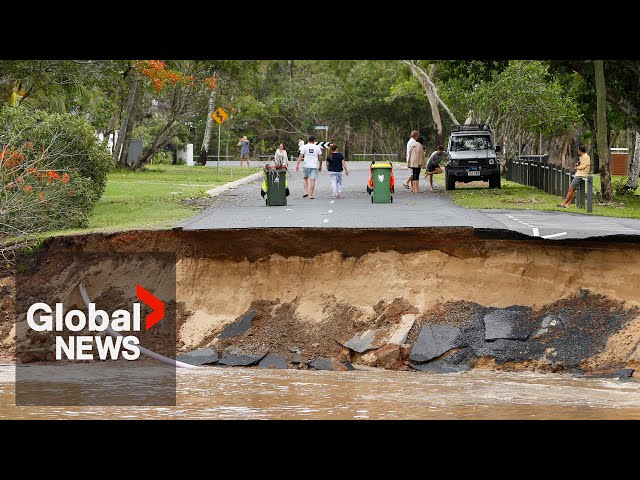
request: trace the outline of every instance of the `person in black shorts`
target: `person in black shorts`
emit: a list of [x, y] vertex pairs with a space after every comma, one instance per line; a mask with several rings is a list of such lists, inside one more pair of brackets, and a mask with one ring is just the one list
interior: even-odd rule
[[434, 191], [433, 184], [433, 175], [436, 174], [442, 173], [442, 169], [440, 165], [442, 161], [448, 159], [450, 155], [448, 152], [445, 152], [442, 145], [438, 145], [436, 150], [431, 155], [427, 163], [427, 166], [425, 174], [425, 178], [429, 176], [430, 187], [430, 191]]
[[425, 153], [423, 145], [424, 139], [421, 135], [411, 148], [407, 165], [412, 170], [411, 185], [411, 192], [415, 193], [419, 192], [419, 178], [421, 169], [425, 163]]

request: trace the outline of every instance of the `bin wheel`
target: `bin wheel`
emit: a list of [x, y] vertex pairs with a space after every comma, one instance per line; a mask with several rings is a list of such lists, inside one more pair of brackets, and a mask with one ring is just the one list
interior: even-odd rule
[[269, 199], [265, 198], [265, 205], [268, 206], [269, 205], [268, 200]]
[[390, 203], [393, 203], [393, 196], [390, 196]]
[[371, 203], [374, 203], [374, 198], [372, 194], [371, 199]]

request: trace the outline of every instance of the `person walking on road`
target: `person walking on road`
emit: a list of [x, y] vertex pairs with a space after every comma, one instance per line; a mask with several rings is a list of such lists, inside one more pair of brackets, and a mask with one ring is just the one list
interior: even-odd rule
[[[296, 172], [299, 171], [300, 162], [304, 159], [303, 170], [303, 177], [304, 193], [303, 198], [309, 197], [310, 199], [314, 199], [315, 182], [318, 177], [318, 172], [321, 172], [322, 168], [322, 161], [321, 157], [322, 153], [321, 148], [315, 144], [315, 136], [311, 134], [308, 138], [308, 143], [302, 147], [296, 166]], [[307, 180], [310, 178], [310, 182]]]
[[425, 177], [429, 176], [430, 191], [434, 191], [433, 184], [433, 175], [436, 174], [442, 173], [441, 162], [449, 158], [450, 154], [444, 151], [443, 145], [438, 145], [436, 150], [431, 155], [427, 163]]
[[249, 158], [250, 146], [250, 142], [247, 137], [248, 136], [243, 136], [240, 140], [237, 146], [241, 146], [240, 159], [240, 167], [242, 167], [243, 160], [246, 159], [247, 165], [247, 167], [250, 167]]
[[415, 193], [419, 193], [419, 182], [420, 172], [425, 163], [425, 151], [423, 147], [424, 139], [421, 135], [415, 144], [411, 148], [407, 165], [412, 171], [411, 184], [411, 192]]
[[[419, 131], [415, 130], [411, 132], [409, 141], [407, 142], [406, 151], [406, 158], [407, 164], [409, 161], [409, 157], [412, 147], [416, 144], [417, 140], [420, 136]], [[413, 179], [413, 175], [410, 175], [408, 179], [404, 183], [404, 188], [410, 189], [410, 183]]]
[[274, 162], [276, 167], [288, 168], [288, 155], [285, 147], [283, 143], [280, 143], [278, 148], [274, 154]]
[[344, 171], [347, 176], [349, 176], [344, 155], [340, 152], [337, 152], [338, 148], [336, 144], [330, 144], [326, 159], [326, 165], [332, 189], [332, 198], [341, 198], [342, 186], [342, 172]]
[[567, 208], [572, 203], [576, 190], [585, 177], [587, 177], [590, 167], [590, 158], [586, 151], [586, 147], [581, 145], [578, 149], [579, 154], [579, 159], [576, 163], [576, 172], [570, 185], [565, 199], [563, 203], [557, 205], [557, 207]]

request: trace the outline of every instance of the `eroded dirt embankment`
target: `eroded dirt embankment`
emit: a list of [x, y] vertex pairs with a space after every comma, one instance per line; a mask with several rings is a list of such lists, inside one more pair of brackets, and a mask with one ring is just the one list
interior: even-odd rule
[[[413, 228], [409, 229], [269, 229], [198, 231], [145, 231], [116, 234], [61, 237], [49, 240], [17, 277], [31, 286], [33, 298], [54, 292], [64, 303], [81, 306], [77, 285], [84, 280], [99, 308], [113, 308], [131, 299], [131, 283], [140, 282], [153, 286], [154, 279], [167, 265], [156, 262], [149, 266], [144, 255], [123, 264], [108, 258], [119, 253], [173, 252], [177, 261], [177, 352], [209, 347], [222, 357], [229, 353], [280, 357], [290, 366], [302, 368], [323, 357], [336, 367], [348, 362], [391, 368], [437, 371], [454, 371], [467, 368], [501, 368], [582, 371], [606, 371], [640, 366], [640, 298], [637, 280], [640, 276], [640, 245], [630, 242], [594, 240], [552, 241], [520, 237], [502, 232], [479, 232], [469, 228]], [[0, 347], [11, 354], [15, 343], [11, 303], [13, 278], [0, 279], [0, 300], [4, 317], [0, 318]], [[225, 327], [242, 320], [245, 314], [251, 314], [239, 333], [218, 338]], [[166, 348], [158, 337], [149, 339], [149, 347]], [[40, 360], [34, 340], [29, 360]]]

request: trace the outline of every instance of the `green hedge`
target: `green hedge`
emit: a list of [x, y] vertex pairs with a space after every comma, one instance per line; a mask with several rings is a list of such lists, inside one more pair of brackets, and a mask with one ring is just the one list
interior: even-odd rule
[[[95, 205], [105, 190], [108, 173], [112, 166], [112, 160], [106, 148], [96, 136], [92, 126], [83, 118], [75, 115], [32, 111], [24, 107], [0, 107], [0, 143], [4, 151], [0, 164], [0, 232], [8, 234], [29, 233], [45, 230], [84, 227]], [[10, 158], [20, 158], [9, 162]]]

